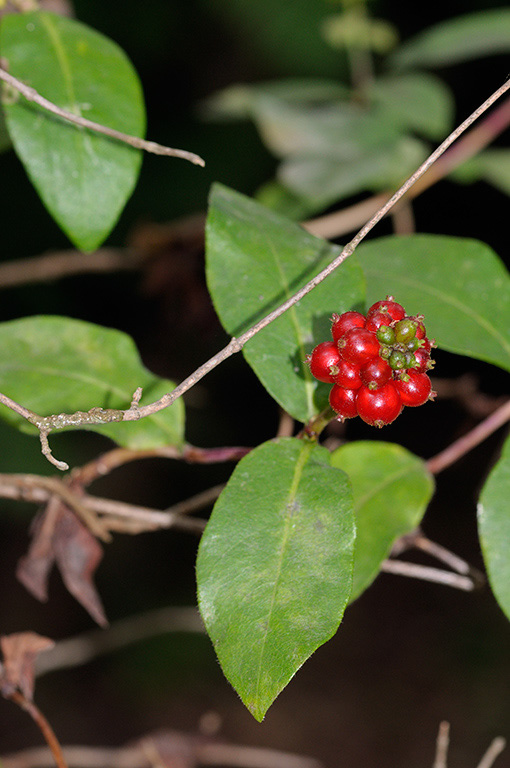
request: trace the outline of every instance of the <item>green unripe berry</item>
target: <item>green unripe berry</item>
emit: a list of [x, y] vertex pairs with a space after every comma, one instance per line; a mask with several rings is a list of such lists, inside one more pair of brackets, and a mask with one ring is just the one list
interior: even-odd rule
[[414, 337], [406, 344], [406, 349], [412, 352], [414, 352], [419, 349], [422, 345], [422, 341]]
[[381, 325], [376, 333], [377, 339], [383, 344], [390, 345], [395, 342], [395, 334], [392, 328], [386, 325]]
[[392, 350], [390, 346], [385, 345], [381, 345], [379, 352], [379, 355], [382, 359], [387, 360], [389, 359], [392, 353]]
[[409, 318], [405, 318], [397, 322], [394, 329], [396, 341], [400, 343], [407, 343], [415, 338], [418, 325], [415, 321]]
[[390, 367], [394, 370], [399, 370], [407, 368], [406, 357], [404, 353], [397, 350], [393, 350], [388, 360]]

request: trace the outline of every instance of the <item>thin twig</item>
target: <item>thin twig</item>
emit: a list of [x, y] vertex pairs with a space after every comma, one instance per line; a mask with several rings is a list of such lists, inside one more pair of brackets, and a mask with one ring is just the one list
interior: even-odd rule
[[[428, 170], [408, 194], [408, 201], [416, 198], [433, 185], [447, 176], [456, 168], [488, 146], [491, 142], [507, 128], [510, 122], [510, 100], [506, 100], [484, 119], [481, 124], [473, 129], [438, 160], [434, 167]], [[391, 192], [379, 194], [348, 207], [313, 219], [303, 223], [304, 228], [314, 235], [329, 239], [334, 239], [354, 230], [359, 226], [390, 198]]]
[[457, 138], [479, 118], [498, 99], [510, 88], [510, 81], [506, 81], [465, 120], [442, 143], [361, 229], [330, 264], [286, 301], [237, 338], [232, 338], [228, 345], [200, 367], [173, 390], [154, 403], [141, 407], [136, 411], [124, 411], [124, 421], [137, 419], [154, 413], [170, 405], [222, 362], [241, 350], [248, 341], [302, 299], [331, 274], [350, 256], [361, 241], [423, 175]]
[[445, 721], [440, 723], [436, 744], [436, 753], [433, 768], [447, 768], [447, 761], [449, 745], [450, 724]]
[[501, 737], [496, 737], [493, 741], [489, 747], [487, 751], [478, 765], [477, 768], [491, 768], [499, 754], [505, 749], [506, 745], [506, 740]]
[[38, 256], [3, 262], [0, 266], [0, 289], [33, 283], [46, 282], [62, 278], [90, 273], [101, 273], [118, 272], [124, 270], [133, 270], [141, 267], [145, 260], [145, 256], [131, 248], [101, 248], [83, 258], [83, 254], [73, 249], [49, 252]]
[[381, 571], [394, 574], [423, 580], [441, 584], [465, 591], [472, 591], [475, 586], [473, 582], [469, 577], [427, 566], [393, 559], [387, 559], [381, 565]]
[[[57, 478], [24, 474], [0, 474], [0, 497], [32, 502], [40, 504], [48, 502], [52, 496], [57, 496], [71, 509], [78, 514], [81, 519], [97, 537], [107, 542], [111, 539], [108, 529], [129, 533], [150, 530], [174, 528], [197, 533], [201, 533], [205, 526], [205, 521], [194, 518], [189, 519], [185, 516], [210, 504], [217, 498], [224, 486], [219, 485], [198, 494], [163, 511], [90, 495], [86, 494], [76, 494], [68, 485]], [[123, 527], [122, 520], [138, 522], [138, 530], [127, 522]], [[112, 525], [112, 517], [119, 518], [118, 522]], [[98, 514], [106, 517], [98, 518]]]
[[437, 474], [451, 465], [483, 441], [510, 420], [510, 399], [499, 408], [489, 415], [486, 419], [441, 452], [427, 461], [427, 468], [433, 474]]
[[58, 768], [67, 768], [67, 764], [58, 740], [50, 724], [35, 704], [29, 700], [19, 691], [14, 691], [8, 698], [18, 705], [30, 715], [40, 730], [47, 743], [57, 767]]
[[36, 663], [36, 675], [40, 676], [56, 670], [60, 670], [83, 665], [105, 654], [111, 653], [142, 640], [173, 632], [194, 633], [204, 634], [205, 630], [198, 610], [194, 607], [172, 607], [157, 609], [123, 619], [112, 624], [106, 629], [94, 630], [63, 640], [57, 641], [52, 648], [37, 656]]
[[[150, 740], [155, 746], [168, 742], [168, 750], [172, 755], [191, 752], [197, 765], [210, 765], [233, 766], [240, 768], [321, 768], [322, 763], [314, 758], [282, 751], [216, 742], [204, 742], [193, 734], [182, 734], [174, 732], [161, 732], [146, 737], [137, 743], [120, 748], [102, 747], [68, 746], [64, 748], [64, 754], [70, 766], [81, 768], [155, 768], [147, 753], [147, 744]], [[32, 768], [36, 766], [43, 768], [50, 768], [53, 764], [49, 750], [30, 748], [2, 757], [2, 768]]]
[[149, 141], [118, 131], [62, 109], [42, 96], [34, 89], [13, 76], [4, 69], [0, 68], [0, 80], [2, 80], [24, 96], [29, 101], [35, 103], [47, 111], [71, 123], [104, 135], [115, 140], [120, 141], [134, 147], [154, 154], [175, 157], [187, 160], [196, 165], [205, 166], [205, 161], [197, 154], [184, 150], [176, 149], [161, 145], [155, 142]]
[[420, 529], [416, 530], [399, 538], [392, 547], [391, 555], [395, 557], [412, 548], [418, 549], [437, 559], [459, 574], [470, 576], [475, 584], [480, 585], [484, 585], [486, 580], [483, 574], [460, 557], [443, 546], [432, 541], [425, 536]]
[[[112, 420], [132, 421], [151, 415], [169, 406], [217, 366], [234, 354], [240, 351], [248, 341], [302, 299], [334, 271], [352, 254], [359, 243], [425, 173], [459, 136], [510, 88], [510, 79], [501, 86], [459, 126], [441, 144], [387, 202], [379, 210], [330, 264], [286, 301], [237, 338], [233, 338], [226, 346], [189, 376], [172, 391], [153, 403], [143, 406], [137, 405], [124, 411], [105, 409], [93, 409], [82, 416], [90, 419], [92, 410], [103, 411], [102, 423]], [[76, 414], [64, 414], [59, 424], [59, 416], [27, 418], [43, 433], [48, 434], [51, 429], [63, 426], [81, 426]], [[68, 466], [61, 462], [60, 467]], [[55, 459], [55, 465], [60, 465]]]

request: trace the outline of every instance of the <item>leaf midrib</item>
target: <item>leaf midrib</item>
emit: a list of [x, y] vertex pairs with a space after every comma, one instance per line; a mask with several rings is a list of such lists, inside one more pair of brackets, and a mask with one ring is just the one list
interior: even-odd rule
[[260, 649], [257, 667], [257, 677], [255, 687], [255, 699], [254, 704], [258, 707], [260, 698], [261, 676], [264, 667], [263, 662], [272, 615], [280, 582], [283, 563], [287, 548], [291, 526], [290, 521], [291, 517], [288, 513], [289, 508], [294, 502], [296, 497], [304, 466], [312, 449], [311, 445], [303, 444], [300, 449], [300, 454], [296, 462], [294, 473], [291, 485], [287, 495], [287, 500], [285, 504], [285, 517], [284, 528], [274, 583], [268, 610], [265, 632], [260, 644]]

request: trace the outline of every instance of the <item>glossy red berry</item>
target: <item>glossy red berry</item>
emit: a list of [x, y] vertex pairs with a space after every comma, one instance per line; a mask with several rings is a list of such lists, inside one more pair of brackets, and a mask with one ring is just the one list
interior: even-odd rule
[[425, 373], [430, 370], [434, 367], [434, 362], [431, 360], [428, 352], [422, 348], [421, 348], [414, 352], [414, 356], [416, 364], [414, 370], [419, 373]]
[[355, 418], [358, 414], [356, 403], [356, 390], [348, 389], [336, 385], [330, 390], [329, 400], [331, 407], [337, 414], [341, 421], [348, 418]]
[[394, 421], [402, 411], [402, 402], [399, 394], [393, 382], [389, 382], [379, 389], [372, 391], [367, 387], [363, 386], [357, 391], [356, 404], [358, 415], [367, 423], [373, 426], [381, 427]]
[[320, 381], [328, 383], [333, 383], [334, 379], [339, 370], [338, 365], [341, 359], [337, 345], [333, 342], [323, 342], [315, 347], [308, 359], [310, 370], [313, 376]]
[[367, 318], [365, 324], [365, 328], [372, 331], [377, 332], [381, 326], [389, 326], [393, 321], [392, 317], [386, 312], [376, 311]]
[[360, 377], [360, 370], [358, 366], [348, 362], [346, 360], [340, 359], [338, 366], [338, 372], [334, 377], [334, 383], [344, 388], [351, 389], [358, 389], [363, 383]]
[[385, 360], [380, 357], [377, 357], [370, 360], [360, 368], [359, 375], [362, 383], [371, 390], [376, 390], [383, 386], [392, 379], [393, 370]]
[[431, 397], [432, 389], [429, 377], [424, 373], [418, 373], [413, 370], [409, 370], [403, 378], [395, 380], [394, 384], [400, 396], [403, 405], [413, 407], [422, 405]]
[[352, 328], [344, 334], [338, 343], [338, 347], [341, 357], [351, 363], [357, 365], [361, 365], [368, 361], [369, 359], [378, 355], [380, 346], [379, 342], [374, 332], [361, 328]]
[[421, 339], [427, 338], [426, 337], [426, 329], [422, 322], [419, 320], [417, 320], [416, 338]]
[[376, 312], [384, 312], [390, 315], [393, 320], [398, 321], [402, 319], [407, 315], [404, 309], [401, 305], [394, 301], [392, 296], [387, 296], [386, 300], [377, 302], [370, 307], [367, 313], [367, 319]]
[[332, 324], [331, 331], [334, 342], [338, 342], [343, 335], [349, 330], [356, 327], [361, 328], [365, 327], [365, 316], [358, 312], [354, 311], [349, 311], [339, 315], [335, 313], [332, 317]]

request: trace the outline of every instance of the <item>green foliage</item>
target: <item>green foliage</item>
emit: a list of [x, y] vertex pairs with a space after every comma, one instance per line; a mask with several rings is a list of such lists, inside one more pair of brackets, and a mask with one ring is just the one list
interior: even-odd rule
[[482, 180], [492, 185], [505, 194], [510, 195], [510, 150], [503, 148], [494, 148], [483, 151], [460, 166], [452, 175], [454, 179], [458, 182], [467, 184]]
[[[42, 416], [64, 412], [85, 411], [93, 407], [128, 409], [136, 388], [141, 386], [144, 391], [143, 400], [148, 402], [156, 400], [175, 387], [172, 382], [157, 377], [143, 367], [132, 338], [119, 331], [64, 317], [36, 316], [0, 324], [0, 391]], [[183, 443], [183, 402], [179, 400], [172, 406], [140, 421], [108, 424], [90, 428], [101, 432], [122, 446], [137, 449]], [[34, 428], [9, 409], [1, 408], [0, 416], [24, 431], [34, 432]]]
[[269, 706], [308, 657], [336, 632], [351, 590], [354, 540], [354, 520], [350, 487], [346, 475], [330, 465], [330, 452], [319, 446], [292, 437], [262, 444], [241, 460], [216, 504], [200, 545], [197, 563], [197, 579], [200, 610], [225, 674], [255, 718], [262, 720]]
[[331, 464], [345, 471], [352, 485], [356, 523], [356, 536], [353, 583], [351, 601], [357, 598], [371, 583], [378, 574], [382, 561], [388, 556], [396, 539], [412, 531], [419, 525], [434, 490], [434, 483], [423, 461], [399, 445], [382, 442], [359, 441], [342, 446], [331, 454]]
[[509, 553], [510, 531], [510, 516], [508, 512], [508, 500], [510, 496], [510, 439], [507, 438], [500, 459], [491, 472], [480, 496], [478, 507], [478, 521], [480, 541], [489, 580], [494, 594], [500, 606], [510, 620], [510, 562]]
[[[252, 200], [217, 184], [211, 195], [207, 227], [207, 281], [216, 310], [226, 330], [233, 335], [238, 336], [282, 303], [330, 262], [339, 253], [338, 248], [312, 236], [296, 225], [266, 209]], [[364, 290], [362, 274], [354, 260], [350, 260], [297, 304], [249, 341], [243, 350], [245, 357], [269, 392], [285, 410], [297, 419], [305, 422], [326, 405], [328, 390], [312, 378], [305, 357], [316, 344], [316, 340], [329, 331], [329, 320], [332, 311], [340, 312], [363, 304]]]
[[502, 8], [489, 9], [444, 21], [420, 33], [414, 38], [404, 43], [392, 56], [390, 60], [393, 66], [410, 68], [418, 66], [437, 67], [454, 64], [463, 61], [510, 51], [510, 8]]
[[[57, 118], [15, 93], [4, 89], [3, 102], [8, 131], [16, 151], [47, 209], [74, 244], [83, 251], [92, 251], [102, 243], [115, 224], [137, 180], [141, 161], [141, 152], [127, 145], [78, 127]], [[0, 26], [0, 43], [2, 54], [8, 59], [10, 73], [36, 89], [41, 95], [61, 108], [128, 134], [142, 136], [145, 129], [145, 114], [141, 89], [136, 73], [122, 50], [110, 40], [79, 22], [41, 11], [31, 13], [5, 15]]]
[[382, 296], [390, 293], [412, 314], [424, 314], [429, 338], [435, 338], [439, 347], [448, 351], [480, 359], [510, 370], [510, 280], [507, 270], [496, 254], [485, 244], [474, 240], [434, 235], [414, 235], [406, 237], [386, 237], [360, 245], [356, 253], [366, 278], [368, 306]]

